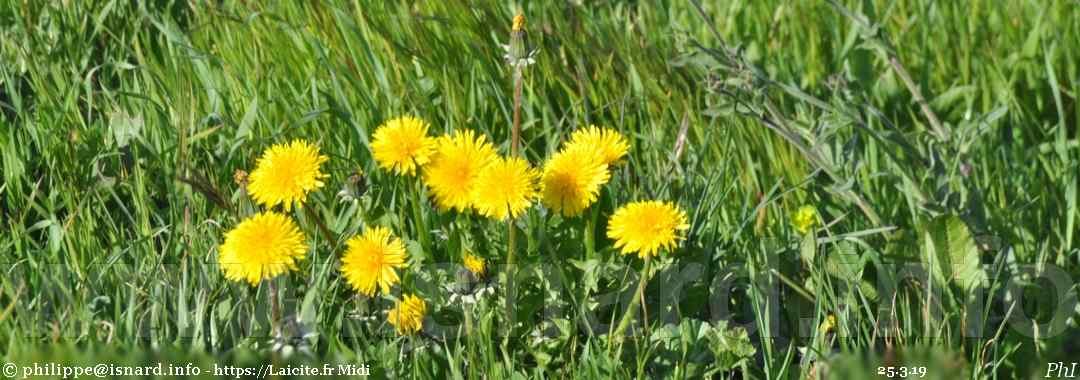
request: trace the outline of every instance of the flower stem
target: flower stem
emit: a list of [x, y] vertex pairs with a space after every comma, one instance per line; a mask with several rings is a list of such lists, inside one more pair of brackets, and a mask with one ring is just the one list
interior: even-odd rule
[[[463, 312], [465, 320], [465, 336], [467, 340], [468, 350], [468, 359], [470, 363], [476, 363], [476, 350], [475, 348], [476, 344], [474, 344], [472, 315], [473, 311], [473, 305], [466, 303], [463, 306]], [[473, 369], [474, 366], [470, 365], [467, 377], [472, 377]]]
[[[596, 207], [593, 207], [593, 210], [588, 217], [586, 217], [583, 233], [584, 245], [585, 247], [584, 258], [587, 262], [595, 257], [595, 236], [594, 234], [596, 214]], [[581, 300], [581, 305], [585, 304], [589, 299], [590, 295], [588, 284], [582, 283], [580, 286], [580, 293], [578, 298]], [[588, 329], [588, 336], [593, 336], [594, 332], [590, 324], [587, 319], [582, 318], [582, 321]], [[564, 279], [564, 283], [570, 283]]]
[[267, 280], [269, 296], [270, 310], [271, 336], [275, 336], [277, 333], [279, 328], [278, 324], [280, 319], [280, 308], [278, 300], [278, 291], [275, 279], [271, 279]]
[[[514, 294], [515, 296], [514, 280], [516, 269], [515, 246], [516, 234], [513, 222], [513, 217], [508, 222], [508, 234], [507, 247], [508, 253], [507, 257], [506, 280], [505, 307], [506, 318], [505, 322], [507, 327], [512, 329], [514, 316]], [[510, 336], [509, 331], [507, 331], [507, 338]]]
[[[583, 236], [585, 249], [585, 259], [592, 259], [595, 255], [595, 236], [596, 212], [591, 210], [589, 216], [585, 218], [585, 224], [583, 232]], [[592, 210], [596, 210], [597, 208], [593, 206]]]
[[465, 323], [465, 333], [467, 338], [471, 339], [472, 335], [473, 327], [472, 318], [472, 314], [473, 308], [467, 303], [463, 305], [463, 311]]
[[641, 270], [637, 287], [632, 299], [623, 314], [611, 339], [615, 342], [621, 344], [625, 331], [628, 327], [633, 319], [637, 308], [643, 300], [651, 264], [651, 255], [646, 255], [644, 263]]
[[409, 184], [413, 187], [410, 192], [412, 197], [411, 202], [415, 221], [415, 225], [417, 229], [416, 233], [421, 247], [426, 251], [430, 249], [428, 241], [428, 235], [429, 233], [425, 216], [422, 211], [420, 194], [421, 190], [419, 182]]
[[521, 109], [523, 85], [523, 77], [522, 68], [519, 66], [515, 66], [514, 69], [513, 81], [514, 85], [513, 123], [511, 137], [511, 156], [515, 157], [519, 156], [520, 144], [520, 127]]
[[[515, 237], [514, 219], [511, 215], [507, 223], [508, 230], [507, 247], [508, 251], [507, 256], [507, 281], [505, 302], [507, 326], [511, 329], [513, 328], [514, 279], [516, 271], [515, 250], [516, 252]], [[522, 70], [520, 66], [515, 65], [513, 77], [514, 92], [513, 103], [513, 121], [511, 133], [511, 157], [516, 157], [520, 156], [520, 132], [522, 93], [523, 81], [522, 74]], [[510, 335], [508, 330], [507, 338]], [[504, 340], [504, 345], [508, 342]]]

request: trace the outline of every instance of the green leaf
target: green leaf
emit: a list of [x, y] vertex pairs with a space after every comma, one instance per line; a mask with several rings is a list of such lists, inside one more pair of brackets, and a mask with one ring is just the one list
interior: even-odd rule
[[422, 264], [429, 258], [427, 252], [423, 248], [419, 241], [411, 239], [402, 239], [405, 243], [407, 253], [414, 263], [418, 264]]
[[986, 273], [981, 269], [979, 252], [971, 233], [964, 222], [958, 217], [954, 215], [946, 215], [934, 219], [922, 232], [924, 253], [923, 258], [936, 279], [944, 283], [953, 282], [966, 292], [985, 283], [987, 279]]
[[729, 370], [735, 367], [745, 360], [751, 358], [756, 352], [756, 350], [750, 341], [747, 331], [742, 328], [727, 328], [726, 321], [720, 321], [718, 325], [706, 332], [706, 337], [709, 342], [709, 348], [713, 353], [716, 360], [716, 365], [725, 370]]
[[599, 286], [599, 276], [601, 267], [603, 263], [599, 260], [595, 259], [590, 259], [582, 261], [571, 259], [569, 261], [573, 266], [582, 271], [580, 279], [581, 279], [581, 284], [590, 292], [598, 290]]
[[316, 303], [321, 292], [318, 286], [313, 286], [308, 290], [303, 299], [300, 311], [300, 320], [310, 324], [317, 320], [317, 305]]
[[805, 264], [809, 267], [812, 267], [816, 254], [817, 242], [814, 233], [810, 232], [805, 234], [800, 245], [800, 255]]
[[835, 277], [851, 281], [853, 281], [862, 277], [862, 272], [865, 262], [859, 254], [852, 243], [845, 241], [841, 241], [836, 244], [836, 249], [829, 252], [826, 259], [825, 268], [828, 273]]
[[142, 118], [137, 116], [131, 116], [124, 112], [114, 112], [109, 114], [109, 124], [113, 135], [115, 146], [120, 148], [128, 146], [132, 140], [141, 138], [142, 133], [144, 126], [144, 122]]
[[251, 131], [259, 111], [259, 100], [257, 96], [251, 99], [236, 131], [234, 138], [234, 144], [240, 144], [245, 142], [251, 138]]
[[871, 301], [877, 301], [878, 297], [877, 287], [869, 281], [863, 280], [859, 284], [859, 288], [864, 296]]
[[850, 68], [854, 80], [861, 85], [868, 87], [876, 80], [876, 76], [874, 72], [873, 61], [874, 57], [873, 52], [867, 49], [860, 48], [852, 51], [850, 63]]

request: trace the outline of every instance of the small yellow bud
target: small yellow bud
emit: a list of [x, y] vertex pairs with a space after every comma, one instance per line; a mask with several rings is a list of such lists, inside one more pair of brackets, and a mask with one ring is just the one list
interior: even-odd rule
[[512, 24], [512, 31], [516, 32], [523, 30], [526, 22], [525, 17], [521, 14], [517, 14], [519, 15], [514, 16]]
[[464, 253], [463, 262], [464, 266], [476, 277], [483, 277], [486, 271], [486, 263], [482, 258], [478, 257], [467, 252]]
[[241, 169], [237, 169], [234, 173], [233, 177], [234, 183], [240, 186], [246, 186], [248, 181], [248, 173]]
[[817, 217], [817, 211], [813, 206], [807, 205], [799, 208], [793, 216], [792, 223], [798, 233], [805, 234], [813, 229], [816, 225], [818, 220]]
[[823, 335], [827, 333], [835, 330], [836, 326], [836, 317], [830, 313], [822, 322], [819, 326], [819, 333]]

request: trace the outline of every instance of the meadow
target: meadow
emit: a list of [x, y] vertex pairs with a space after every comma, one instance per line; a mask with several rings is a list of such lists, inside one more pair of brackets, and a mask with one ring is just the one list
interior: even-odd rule
[[[242, 2], [1, 1], [0, 7], [0, 360], [19, 369], [38, 363], [241, 367], [366, 364], [375, 378], [754, 378], [1039, 378], [1080, 359], [1078, 214], [1080, 42], [1080, 2], [1067, 0], [606, 1]], [[490, 162], [525, 162], [530, 170], [440, 190], [428, 174], [445, 157], [440, 148], [467, 130], [491, 143]], [[574, 136], [591, 126], [619, 138], [576, 144], [597, 149], [622, 140], [624, 153], [598, 164], [598, 154], [562, 165], [566, 172], [595, 171], [580, 210], [549, 199], [556, 158], [576, 153]], [[269, 151], [297, 141], [312, 149], [301, 158], [315, 167], [295, 199], [265, 189]], [[407, 116], [425, 125], [431, 158], [408, 151], [394, 166], [377, 131]], [[291, 226], [288, 252], [258, 232], [241, 240], [243, 223], [272, 212]], [[654, 200], [670, 208], [634, 213], [629, 205]], [[233, 261], [259, 262], [267, 251], [284, 255], [251, 270]], [[400, 261], [363, 262], [372, 248]], [[462, 193], [457, 209], [441, 196]]]

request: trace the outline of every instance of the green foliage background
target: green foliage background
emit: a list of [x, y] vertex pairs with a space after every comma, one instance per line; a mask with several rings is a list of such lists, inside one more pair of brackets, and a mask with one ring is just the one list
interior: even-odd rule
[[[313, 214], [296, 214], [312, 240], [310, 258], [299, 271], [281, 279], [287, 313], [317, 335], [292, 341], [311, 350], [315, 361], [369, 362], [383, 377], [703, 377], [782, 378], [874, 375], [879, 365], [929, 366], [930, 378], [1042, 376], [1046, 362], [1078, 358], [1074, 279], [1080, 272], [1076, 243], [1080, 5], [1074, 1], [737, 1], [453, 2], [42, 2], [0, 1], [0, 234], [0, 346], [5, 360], [153, 360], [149, 354], [179, 360], [257, 362], [270, 360], [265, 288], [225, 282], [214, 259], [224, 231], [236, 224], [240, 199], [233, 172], [252, 168], [261, 149], [295, 137], [315, 141], [330, 156], [328, 185], [311, 200]], [[537, 165], [574, 129], [590, 123], [615, 128], [631, 138], [630, 159], [614, 173], [591, 217], [595, 224], [553, 217], [537, 207], [522, 221], [522, 282], [516, 326], [505, 328], [499, 295], [488, 296], [473, 309], [477, 329], [461, 334], [462, 304], [449, 298], [462, 242], [448, 238], [449, 225], [468, 225], [477, 251], [497, 268], [505, 254], [504, 225], [411, 207], [410, 184], [375, 168], [367, 146], [372, 130], [387, 118], [411, 113], [430, 121], [436, 134], [469, 127], [490, 136], [506, 153], [511, 111], [510, 72], [502, 57], [513, 13], [524, 12], [538, 61], [526, 71], [523, 131], [526, 156]], [[605, 331], [590, 332], [585, 314], [608, 321], [621, 312], [615, 296], [631, 292], [641, 260], [616, 255], [603, 233], [605, 217], [620, 204], [646, 198], [670, 199], [689, 211], [693, 225], [682, 247], [663, 260], [648, 289], [649, 320], [622, 349], [612, 350]], [[403, 339], [392, 336], [380, 313], [391, 301], [355, 297], [335, 272], [343, 241], [370, 223], [390, 226], [407, 238], [415, 269], [405, 281], [428, 300], [442, 335]], [[816, 206], [826, 225], [813, 235], [798, 236], [787, 217], [804, 203]], [[583, 255], [586, 226], [593, 226], [597, 255]], [[817, 329], [829, 314], [837, 318], [834, 331]], [[905, 280], [901, 268], [924, 270]], [[321, 220], [331, 234], [315, 232]]]

